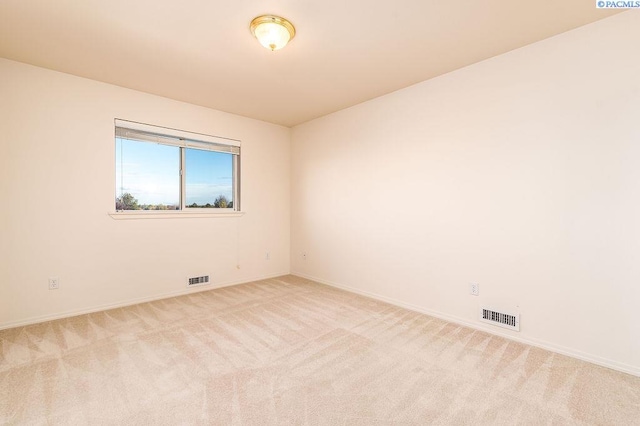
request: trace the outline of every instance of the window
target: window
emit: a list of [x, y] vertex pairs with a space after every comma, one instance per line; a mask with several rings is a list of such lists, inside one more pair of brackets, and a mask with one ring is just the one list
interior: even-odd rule
[[116, 211], [149, 211], [153, 210], [204, 211], [211, 209], [218, 211], [239, 211], [239, 183], [240, 141], [158, 127], [116, 119], [115, 136], [116, 158], [116, 183], [115, 206]]

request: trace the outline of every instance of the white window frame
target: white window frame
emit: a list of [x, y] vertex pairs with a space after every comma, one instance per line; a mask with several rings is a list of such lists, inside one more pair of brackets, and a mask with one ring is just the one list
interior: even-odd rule
[[[115, 119], [115, 134], [114, 140], [119, 137], [128, 139], [179, 147], [180, 151], [180, 209], [163, 211], [133, 210], [114, 211], [108, 214], [112, 217], [118, 219], [197, 217], [215, 217], [224, 216], [228, 217], [242, 215], [240, 200], [240, 153], [241, 141], [233, 139], [191, 132], [120, 119]], [[186, 205], [186, 161], [185, 148], [205, 150], [232, 154], [233, 194], [233, 208], [191, 208]], [[118, 194], [117, 186], [114, 191], [117, 198]]]

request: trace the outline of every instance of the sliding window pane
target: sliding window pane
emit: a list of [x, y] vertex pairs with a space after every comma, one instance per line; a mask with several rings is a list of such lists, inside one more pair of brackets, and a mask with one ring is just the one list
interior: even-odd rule
[[178, 210], [180, 206], [180, 151], [179, 147], [120, 138], [116, 138], [116, 210]]
[[233, 208], [233, 154], [186, 148], [185, 152], [186, 172], [186, 200], [186, 207], [193, 208]]

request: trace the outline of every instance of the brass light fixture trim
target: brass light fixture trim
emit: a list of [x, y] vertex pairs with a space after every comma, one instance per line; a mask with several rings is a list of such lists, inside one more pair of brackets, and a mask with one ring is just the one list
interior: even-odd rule
[[[292, 23], [286, 19], [275, 15], [262, 15], [253, 19], [250, 24], [250, 29], [252, 33], [260, 42], [263, 46], [272, 50], [278, 50], [285, 46], [289, 41], [293, 39], [296, 33], [295, 29]], [[278, 40], [279, 44], [274, 41], [262, 41], [259, 27], [265, 24], [271, 25], [275, 24], [286, 29], [289, 35], [288, 40]]]

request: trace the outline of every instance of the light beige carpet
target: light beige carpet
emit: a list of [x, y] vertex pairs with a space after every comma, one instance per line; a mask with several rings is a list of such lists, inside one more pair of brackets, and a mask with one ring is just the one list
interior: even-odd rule
[[289, 276], [35, 325], [0, 331], [0, 424], [182, 424], [259, 425], [316, 424], [320, 425], [463, 424], [580, 424], [625, 425], [640, 424], [640, 378], [635, 377], [486, 334], [296, 277]]

